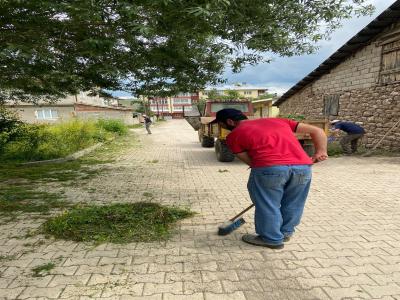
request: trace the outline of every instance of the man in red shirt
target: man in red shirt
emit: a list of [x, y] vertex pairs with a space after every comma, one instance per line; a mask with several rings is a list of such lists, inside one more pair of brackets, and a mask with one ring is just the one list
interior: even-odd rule
[[[295, 231], [295, 227], [300, 223], [301, 218], [311, 182], [311, 164], [327, 159], [327, 138], [323, 130], [317, 127], [287, 119], [273, 118], [266, 118], [250, 120], [240, 111], [235, 109], [224, 109], [217, 112], [215, 122], [219, 123], [223, 128], [231, 130], [226, 141], [228, 146], [237, 157], [252, 168], [247, 187], [252, 201], [255, 205], [255, 230], [258, 235], [246, 234], [242, 237], [243, 242], [275, 249], [280, 249], [284, 246], [283, 242], [288, 241]], [[294, 133], [309, 133], [315, 146], [315, 155], [311, 158], [305, 153], [296, 137]]]

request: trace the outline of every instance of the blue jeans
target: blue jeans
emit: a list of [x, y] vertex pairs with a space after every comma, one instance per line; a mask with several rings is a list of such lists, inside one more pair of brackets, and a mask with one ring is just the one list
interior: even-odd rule
[[271, 244], [277, 245], [282, 244], [284, 236], [291, 236], [294, 232], [296, 227], [300, 222], [311, 183], [311, 166], [307, 165], [286, 165], [279, 166], [252, 168], [247, 186], [252, 201], [255, 205], [255, 229], [257, 234], [265, 241]]

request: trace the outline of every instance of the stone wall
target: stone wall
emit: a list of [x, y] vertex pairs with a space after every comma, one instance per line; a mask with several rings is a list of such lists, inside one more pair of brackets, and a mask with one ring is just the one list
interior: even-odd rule
[[103, 107], [87, 105], [80, 103], [75, 104], [75, 114], [77, 118], [84, 119], [97, 119], [101, 118], [108, 119], [118, 119], [122, 121], [127, 125], [132, 125], [138, 123], [138, 119], [133, 117], [132, 113], [132, 109], [124, 108]]
[[[371, 147], [380, 140], [383, 135], [400, 119], [400, 83], [383, 86], [378, 86], [368, 89], [360, 89], [343, 92], [340, 97], [339, 104], [339, 116], [330, 116], [330, 119], [338, 119], [356, 122], [360, 122], [367, 132], [363, 141], [366, 147]], [[285, 101], [280, 107], [280, 115], [290, 114], [297, 114], [304, 115], [309, 119], [319, 119], [324, 118], [322, 111], [324, 93], [318, 93], [307, 97], [307, 88], [300, 95], [296, 95], [297, 101]], [[400, 124], [392, 133], [387, 136], [380, 146], [381, 149], [400, 151]]]
[[[367, 132], [363, 142], [368, 148], [376, 144], [381, 138], [400, 118], [400, 82], [383, 85], [379, 83], [382, 48], [380, 41], [393, 29], [390, 29], [378, 36], [369, 44], [361, 49], [315, 81], [309, 84], [279, 105], [280, 115], [295, 114], [305, 115], [307, 119], [319, 119], [323, 118], [338, 119], [362, 123]], [[390, 150], [400, 150], [400, 124], [392, 133], [387, 136], [379, 148]], [[337, 115], [324, 116], [324, 96], [339, 95], [339, 109]]]

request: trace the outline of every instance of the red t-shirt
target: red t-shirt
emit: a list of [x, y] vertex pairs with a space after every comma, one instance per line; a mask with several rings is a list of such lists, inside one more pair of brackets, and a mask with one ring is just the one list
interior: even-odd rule
[[239, 125], [227, 136], [227, 144], [233, 153], [247, 152], [252, 160], [251, 167], [265, 167], [279, 165], [311, 165], [312, 161], [302, 148], [294, 133], [296, 130], [298, 122], [286, 119], [274, 118], [262, 118], [260, 119], [241, 121]]

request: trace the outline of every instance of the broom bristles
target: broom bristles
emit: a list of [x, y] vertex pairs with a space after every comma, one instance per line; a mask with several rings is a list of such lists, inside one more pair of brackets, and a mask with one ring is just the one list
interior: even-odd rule
[[229, 234], [241, 226], [245, 223], [245, 220], [242, 218], [240, 218], [233, 221], [227, 222], [218, 227], [218, 235], [225, 235]]

